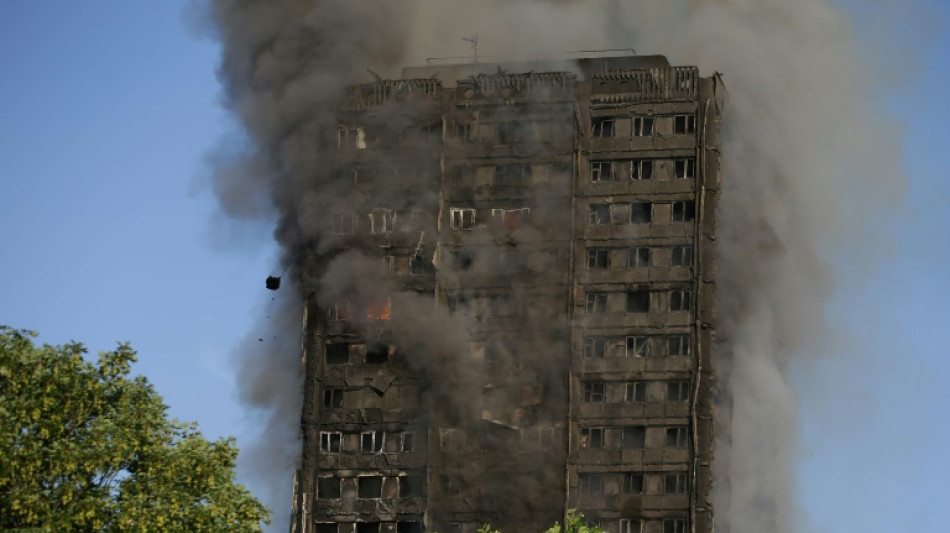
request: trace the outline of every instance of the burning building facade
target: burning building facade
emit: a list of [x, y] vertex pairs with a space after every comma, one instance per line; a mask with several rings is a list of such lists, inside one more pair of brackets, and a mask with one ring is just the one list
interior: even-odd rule
[[712, 531], [713, 383], [716, 211], [720, 186], [719, 122], [723, 87], [717, 77], [701, 78], [695, 67], [673, 67], [661, 56], [580, 59], [569, 64], [451, 65], [405, 68], [401, 79], [350, 86], [339, 105], [336, 131], [321, 132], [322, 179], [335, 202], [319, 220], [326, 235], [309, 269], [348, 268], [352, 286], [320, 273], [325, 287], [310, 294], [304, 318], [302, 452], [295, 478], [292, 531], [303, 533], [472, 533], [485, 522], [506, 531], [530, 531], [562, 519], [567, 509], [577, 509], [610, 533], [679, 533]]

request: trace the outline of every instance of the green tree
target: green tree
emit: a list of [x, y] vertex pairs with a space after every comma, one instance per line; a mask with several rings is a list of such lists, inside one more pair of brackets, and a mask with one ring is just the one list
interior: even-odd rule
[[268, 518], [268, 511], [244, 487], [235, 484], [233, 471], [237, 452], [233, 439], [205, 440], [193, 425], [167, 419], [165, 404], [144, 377], [129, 377], [136, 352], [125, 343], [113, 351], [100, 353], [97, 364], [82, 357], [86, 350], [79, 342], [58, 346], [32, 344], [36, 333], [0, 326], [0, 531], [85, 532], [257, 532]]

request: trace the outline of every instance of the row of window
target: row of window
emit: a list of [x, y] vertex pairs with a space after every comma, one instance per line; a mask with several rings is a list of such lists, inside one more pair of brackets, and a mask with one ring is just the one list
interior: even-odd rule
[[593, 497], [627, 495], [656, 494], [685, 494], [687, 490], [687, 472], [657, 472], [653, 473], [633, 472], [587, 472], [579, 474], [579, 492], [581, 496]]
[[565, 120], [523, 120], [484, 122], [477, 125], [470, 122], [460, 122], [456, 124], [455, 135], [457, 139], [465, 142], [486, 141], [491, 141], [497, 144], [533, 143], [542, 142], [559, 142], [572, 139], [574, 135], [574, 127], [572, 122]]
[[[605, 427], [588, 427], [580, 429], [580, 448], [591, 450], [630, 450], [647, 448], [647, 436], [648, 430], [647, 426], [631, 425], [629, 426]], [[689, 431], [687, 425], [662, 428], [648, 428], [652, 431], [662, 431], [666, 434], [662, 443], [651, 442], [649, 447], [687, 448], [689, 440]]]
[[[389, 234], [398, 231], [410, 232], [420, 229], [425, 224], [426, 212], [422, 210], [415, 210], [400, 212], [394, 210], [378, 208], [373, 210], [366, 215], [368, 223], [365, 228], [370, 234], [377, 235]], [[360, 217], [355, 212], [338, 212], [333, 214], [331, 221], [331, 233], [338, 235], [349, 235], [354, 234], [359, 226], [358, 221]]]
[[[628, 116], [624, 117], [614, 116], [591, 117], [591, 137], [596, 138], [627, 137], [634, 137], [653, 136], [658, 134], [656, 126], [659, 117], [651, 115], [652, 116]], [[673, 115], [673, 134], [678, 135], [693, 134], [696, 130], [696, 118], [695, 114]]]
[[[439, 447], [442, 452], [458, 452], [473, 444], [473, 441], [481, 439], [479, 446], [490, 445], [492, 440], [490, 432], [482, 432], [475, 434], [469, 434], [461, 428], [439, 428]], [[523, 451], [527, 452], [533, 449], [548, 447], [555, 439], [555, 432], [561, 430], [552, 426], [541, 426], [519, 429], [517, 435], [517, 443]], [[502, 430], [507, 435], [510, 430]]]
[[546, 182], [552, 175], [563, 175], [571, 173], [571, 166], [566, 163], [557, 163], [536, 165], [520, 164], [512, 164], [483, 166], [461, 165], [454, 166], [453, 187], [460, 189], [488, 186], [498, 186], [523, 187], [539, 182]]
[[[592, 247], [587, 249], [587, 266], [588, 270], [607, 269], [618, 263], [622, 264], [629, 268], [642, 268], [654, 266], [668, 266], [656, 264], [656, 253], [661, 247], [638, 246], [620, 248]], [[670, 249], [670, 259], [669, 266], [680, 267], [691, 267], [693, 262], [693, 247], [689, 245], [679, 245], [681, 246], [662, 247]]]
[[367, 499], [420, 497], [424, 495], [424, 481], [422, 476], [411, 475], [393, 476], [365, 475], [354, 477], [318, 477], [318, 498], [323, 499]]
[[338, 149], [366, 149], [372, 147], [393, 146], [406, 142], [424, 141], [428, 142], [441, 140], [442, 134], [442, 121], [412, 126], [398, 130], [390, 128], [382, 128], [351, 126], [340, 125], [337, 129], [337, 136], [336, 141]]
[[[623, 292], [590, 291], [585, 294], [587, 312], [593, 314], [603, 314], [608, 312], [608, 299], [614, 299], [623, 295], [626, 297], [625, 313], [647, 313], [661, 311], [675, 312], [680, 311], [690, 311], [692, 307], [692, 291], [680, 289], [666, 291], [634, 290]], [[664, 294], [666, 303], [665, 307], [661, 302]]]
[[314, 533], [423, 533], [423, 528], [421, 522], [361, 522], [351, 523], [316, 523]]
[[687, 401], [689, 397], [689, 381], [677, 381], [652, 382], [644, 381], [582, 381], [582, 402], [595, 404], [614, 403], [644, 403], [648, 401]]
[[585, 337], [583, 353], [586, 358], [638, 357], [667, 357], [686, 356], [690, 355], [691, 335], [687, 334], [675, 334], [671, 335], [634, 335], [623, 337], [591, 336]]
[[648, 159], [613, 160], [591, 161], [590, 166], [590, 178], [592, 182], [602, 182], [617, 181], [621, 179], [629, 179], [633, 181], [669, 178], [680, 179], [691, 179], [695, 177], [695, 158], [674, 158], [671, 163], [671, 168], [661, 175], [653, 171], [659, 168], [667, 168], [668, 163], [664, 160]]
[[[646, 224], [651, 223], [676, 222], [691, 222], [695, 220], [695, 203], [691, 201], [677, 201], [664, 203], [638, 202], [608, 203], [589, 203], [589, 214], [588, 219], [591, 226], [604, 225]], [[665, 220], [660, 220], [660, 215], [658, 207], [664, 206]]]
[[687, 533], [687, 522], [685, 518], [667, 518], [660, 520], [652, 520], [636, 518], [625, 518], [620, 520], [612, 519], [598, 519], [592, 520], [592, 524], [602, 529], [607, 533], [644, 533], [648, 532], [677, 533]]
[[335, 431], [321, 431], [320, 435], [321, 441], [321, 451], [328, 454], [345, 453], [413, 453], [415, 449], [415, 436], [413, 432], [395, 431], [365, 431], [354, 433]]
[[[492, 227], [503, 229], [514, 229], [520, 227], [527, 219], [530, 214], [530, 208], [526, 207], [518, 207], [514, 208], [495, 208], [491, 209], [491, 221]], [[473, 230], [476, 224], [476, 209], [472, 208], [450, 208], [450, 227], [455, 230]]]

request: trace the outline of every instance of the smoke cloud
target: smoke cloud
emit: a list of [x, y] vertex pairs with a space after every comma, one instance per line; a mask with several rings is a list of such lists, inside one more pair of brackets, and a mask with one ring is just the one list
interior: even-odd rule
[[[335, 203], [348, 194], [339, 184], [321, 179], [320, 138], [333, 125], [344, 85], [368, 81], [367, 66], [385, 77], [397, 77], [400, 66], [420, 64], [426, 56], [460, 56], [472, 53], [460, 37], [479, 32], [479, 54], [501, 61], [528, 58], [557, 59], [572, 50], [631, 48], [643, 54], [665, 54], [674, 65], [697, 65], [705, 76], [721, 71], [730, 97], [724, 130], [723, 191], [720, 202], [718, 297], [720, 336], [716, 359], [721, 395], [719, 418], [721, 439], [716, 446], [716, 518], [721, 532], [802, 531], [793, 471], [797, 450], [797, 399], [787, 377], [790, 358], [833, 357], [824, 306], [834, 286], [828, 261], [843, 249], [865, 264], [875, 259], [870, 240], [886, 232], [880, 213], [900, 202], [905, 184], [897, 167], [899, 142], [875, 108], [872, 72], [894, 72], [861, 52], [849, 15], [830, 0], [497, 0], [478, 2], [451, 0], [370, 1], [366, 0], [213, 0], [209, 6], [223, 50], [220, 72], [228, 107], [240, 120], [250, 141], [237, 159], [219, 167], [214, 183], [224, 211], [236, 217], [273, 216], [285, 266], [290, 268], [299, 293], [333, 301], [343, 289], [356, 300], [391, 293], [395, 307], [411, 308], [419, 320], [396, 325], [424, 354], [468, 353], [463, 329], [429, 302], [394, 292], [384, 281], [366, 286], [379, 259], [355, 253], [331, 258], [325, 255], [336, 243], [324, 232]], [[263, 350], [252, 342], [242, 351], [240, 379], [246, 402], [271, 413], [263, 442], [275, 448], [254, 448], [252, 461], [271, 488], [277, 531], [286, 531], [292, 463], [287, 452], [298, 446], [299, 388], [299, 319], [275, 320], [273, 335], [297, 344]], [[393, 184], [404, 210], [425, 202], [426, 193], [410, 181]], [[448, 372], [451, 366], [431, 358], [414, 362]], [[260, 208], [262, 195], [268, 197], [274, 210]], [[431, 331], [446, 332], [437, 342]]]

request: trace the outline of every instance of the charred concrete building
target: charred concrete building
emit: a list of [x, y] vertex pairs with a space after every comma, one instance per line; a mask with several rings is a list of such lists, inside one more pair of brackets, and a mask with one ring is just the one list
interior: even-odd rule
[[[336, 131], [326, 133], [322, 157], [338, 198], [350, 198], [322, 220], [337, 238], [318, 253], [325, 257], [353, 252], [372, 259], [373, 292], [310, 299], [305, 313], [303, 447], [295, 481], [292, 531], [303, 533], [472, 533], [485, 522], [510, 533], [539, 530], [574, 508], [611, 533], [691, 533], [713, 531], [710, 464], [713, 457], [713, 369], [716, 209], [720, 179], [719, 125], [721, 81], [700, 77], [695, 67], [673, 67], [661, 56], [629, 56], [546, 63], [441, 65], [403, 69], [403, 78], [350, 86], [340, 104]], [[463, 331], [463, 345], [406, 339], [400, 332], [414, 327], [404, 315], [406, 298], [430, 303], [431, 311], [414, 319], [432, 340]]]

